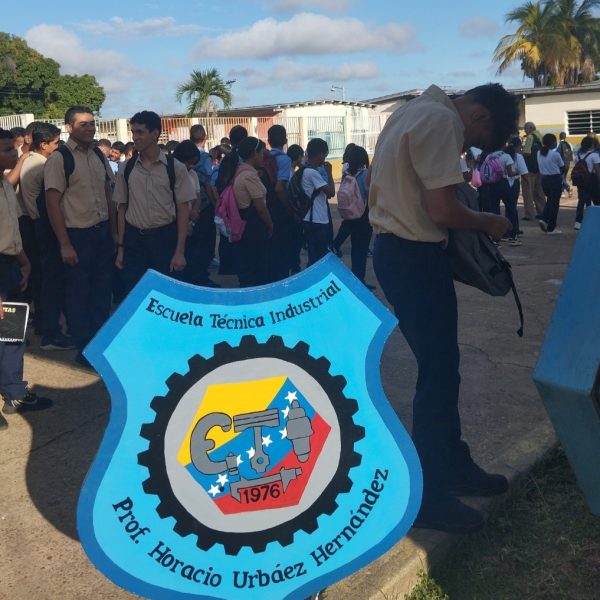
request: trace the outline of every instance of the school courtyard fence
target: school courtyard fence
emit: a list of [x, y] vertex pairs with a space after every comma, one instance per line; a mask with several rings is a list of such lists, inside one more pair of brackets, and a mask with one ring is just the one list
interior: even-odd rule
[[[323, 138], [328, 144], [331, 158], [341, 158], [345, 146], [351, 142], [363, 146], [370, 155], [374, 152], [375, 145], [388, 114], [362, 116], [306, 116], [286, 117], [278, 115], [266, 117], [197, 117], [161, 116], [162, 132], [159, 141], [165, 143], [170, 140], [181, 141], [189, 138], [190, 127], [195, 124], [202, 124], [207, 131], [208, 139], [207, 147], [211, 148], [219, 144], [221, 139], [229, 136], [229, 132], [234, 125], [243, 125], [250, 135], [266, 141], [268, 129], [275, 124], [283, 125], [287, 130], [288, 145], [298, 144], [304, 148], [311, 138]], [[113, 142], [118, 140], [126, 142], [131, 140], [131, 136], [128, 119], [110, 119], [96, 118], [96, 139], [105, 138]], [[26, 127], [30, 122], [36, 120], [33, 114], [0, 116], [0, 127], [6, 129], [18, 126]], [[66, 140], [68, 136], [63, 119], [39, 119], [53, 124], [61, 129], [61, 138]]]

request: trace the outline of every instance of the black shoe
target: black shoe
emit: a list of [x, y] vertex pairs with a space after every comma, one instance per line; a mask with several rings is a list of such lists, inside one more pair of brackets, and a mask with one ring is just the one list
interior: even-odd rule
[[75, 358], [75, 363], [76, 361], [79, 365], [88, 370], [95, 371], [94, 367], [92, 365], [88, 360], [82, 353], [81, 351], [80, 351]]
[[28, 390], [22, 398], [11, 400], [5, 400], [4, 403], [3, 412], [7, 414], [21, 413], [23, 412], [44, 410], [52, 406], [53, 402], [48, 398], [38, 396], [34, 393]]
[[0, 414], [0, 430], [3, 430], [8, 428], [8, 423], [4, 417]]
[[72, 338], [60, 334], [53, 337], [47, 336], [42, 337], [40, 345], [40, 349], [45, 351], [52, 350], [69, 350], [75, 348]]
[[448, 494], [443, 494], [434, 500], [430, 500], [424, 499], [419, 512], [415, 521], [412, 527], [438, 530], [455, 534], [460, 534], [471, 533], [479, 530], [483, 527], [484, 523], [483, 515], [478, 511], [466, 505], [456, 498]]
[[471, 460], [467, 465], [456, 469], [452, 470], [445, 487], [449, 493], [461, 496], [491, 496], [503, 494], [508, 490], [508, 481], [503, 475], [497, 474], [489, 474]]

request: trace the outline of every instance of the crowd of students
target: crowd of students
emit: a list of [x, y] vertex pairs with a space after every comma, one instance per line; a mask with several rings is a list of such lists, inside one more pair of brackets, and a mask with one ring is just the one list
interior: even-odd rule
[[[525, 125], [525, 141], [519, 136], [512, 137], [502, 149], [474, 154], [473, 152], [465, 153], [461, 158], [464, 178], [479, 189], [480, 206], [482, 211], [500, 214], [500, 201], [505, 205], [505, 216], [511, 223], [511, 228], [502, 239], [510, 245], [521, 245], [517, 202], [522, 189], [524, 210], [523, 220], [537, 220], [541, 230], [548, 235], [557, 235], [563, 232], [557, 228], [557, 222], [561, 196], [566, 192], [571, 197], [571, 188], [567, 176], [571, 167], [582, 161], [590, 177], [573, 184], [577, 187], [578, 201], [574, 229], [580, 230], [585, 208], [600, 202], [600, 145], [595, 134], [591, 132], [582, 139], [576, 154], [567, 140], [565, 132], [560, 132], [558, 140], [555, 134], [549, 133], [542, 136], [533, 123], [529, 122]], [[487, 181], [481, 174], [486, 169], [491, 170], [490, 165], [494, 160], [501, 170], [496, 181]]]
[[[218, 264], [219, 274], [236, 274], [241, 287], [269, 284], [300, 271], [302, 247], [307, 250], [307, 267], [335, 248], [338, 253], [344, 235], [352, 237], [352, 270], [364, 282], [371, 232], [368, 220], [367, 152], [352, 143], [345, 152], [345, 171], [357, 179], [364, 204], [363, 216], [354, 223], [344, 223], [334, 245], [333, 224], [329, 202], [336, 192], [326, 142], [320, 138], [310, 139], [305, 151], [298, 145], [287, 146], [286, 128], [275, 124], [268, 130], [268, 146], [238, 124], [218, 146], [206, 151], [207, 133], [202, 125], [191, 126], [189, 140], [160, 145], [161, 118], [152, 111], [139, 111], [129, 120], [133, 141], [126, 144], [96, 138], [94, 114], [84, 106], [74, 106], [65, 113], [65, 126], [70, 138], [61, 143], [59, 128], [47, 122], [33, 122], [24, 129], [0, 130], [0, 215], [0, 299], [29, 302], [32, 308], [32, 324], [41, 350], [77, 350], [76, 362], [91, 369], [82, 351], [113, 310], [149, 268], [195, 285], [219, 287], [209, 276], [209, 268]], [[48, 408], [52, 401], [34, 395], [23, 380], [24, 344], [0, 343], [0, 381], [5, 413]], [[226, 187], [232, 186], [240, 215], [246, 224], [240, 240], [230, 241], [215, 229], [215, 205]], [[312, 200], [306, 214], [298, 215], [290, 201], [289, 183], [296, 172], [303, 191]], [[0, 429], [7, 424], [0, 416]]]

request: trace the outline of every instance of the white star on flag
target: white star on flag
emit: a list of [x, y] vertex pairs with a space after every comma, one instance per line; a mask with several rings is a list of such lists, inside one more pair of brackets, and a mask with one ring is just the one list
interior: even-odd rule
[[252, 459], [255, 454], [255, 450], [252, 446], [250, 449], [245, 452], [248, 454], [248, 458]]
[[220, 488], [214, 485], [211, 485], [210, 489], [208, 491], [209, 495], [210, 494], [214, 497], [220, 493]]
[[273, 442], [270, 435], [265, 436], [267, 437], [262, 437], [262, 445], [268, 448]]
[[284, 419], [287, 419], [290, 409], [291, 408], [287, 407], [282, 410], [282, 411]]
[[283, 428], [285, 429], [279, 430], [279, 432], [281, 435], [281, 439], [283, 439], [287, 438], [287, 428]]
[[285, 398], [291, 404], [292, 401], [297, 400], [297, 392], [293, 391], [295, 392], [288, 392], [288, 393]]
[[242, 459], [241, 455], [237, 455], [236, 461], [238, 466], [244, 462]]
[[224, 486], [227, 482], [228, 484], [228, 477], [226, 473], [225, 473], [218, 475], [217, 481], [220, 486]]

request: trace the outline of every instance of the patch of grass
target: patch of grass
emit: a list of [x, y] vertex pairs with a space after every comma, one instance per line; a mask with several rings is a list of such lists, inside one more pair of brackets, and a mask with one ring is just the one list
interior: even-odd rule
[[[573, 474], [562, 450], [557, 449], [550, 452], [524, 479], [519, 488], [479, 534], [460, 538], [443, 562], [433, 570], [434, 581], [451, 600], [551, 600], [555, 599], [582, 600], [600, 599], [600, 518], [590, 513], [576, 484]], [[425, 581], [425, 591], [416, 588], [406, 600], [437, 600], [441, 598], [436, 591], [424, 596], [431, 581]]]
[[442, 589], [433, 578], [423, 571], [419, 571], [418, 574], [419, 582], [412, 591], [410, 595], [405, 596], [406, 600], [449, 600], [447, 596]]

